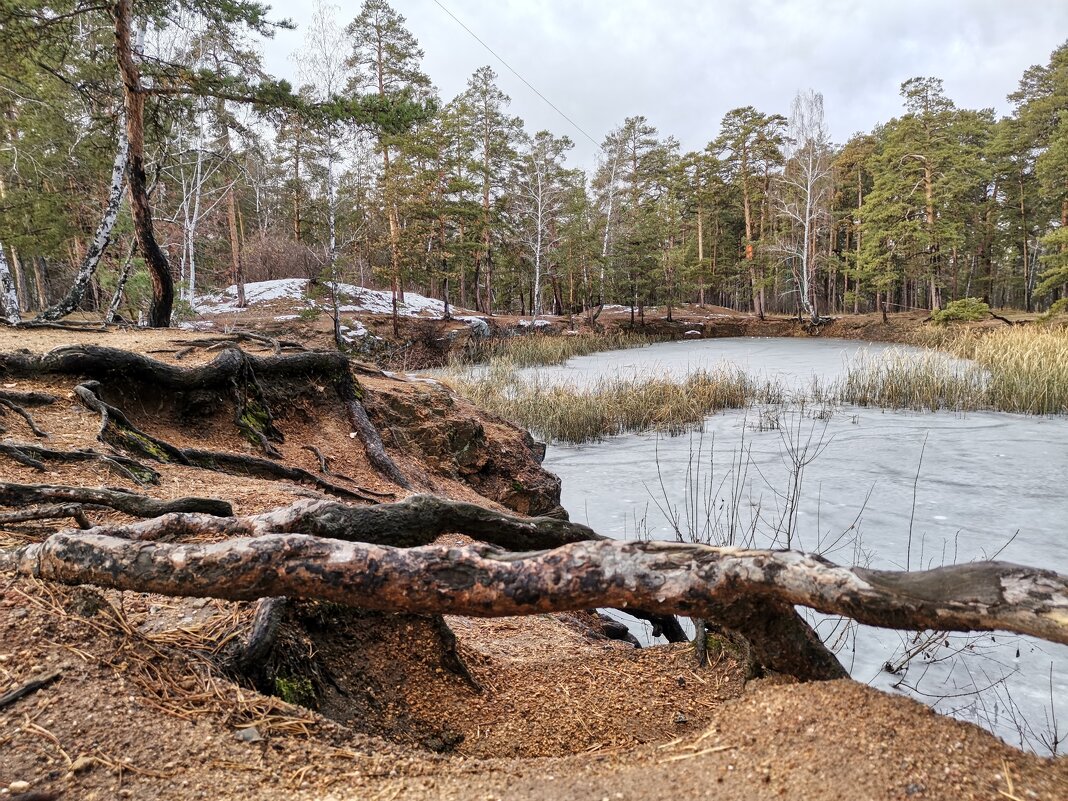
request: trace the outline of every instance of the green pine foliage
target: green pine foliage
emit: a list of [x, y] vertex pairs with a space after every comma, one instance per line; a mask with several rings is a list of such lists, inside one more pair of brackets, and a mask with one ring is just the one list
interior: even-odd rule
[[[797, 264], [781, 245], [799, 236], [782, 197], [801, 151], [788, 141], [784, 111], [739, 104], [708, 130], [707, 147], [689, 152], [639, 114], [627, 117], [603, 138], [596, 167], [584, 172], [567, 163], [559, 132], [544, 132], [552, 148], [551, 202], [542, 211], [540, 244], [531, 245], [533, 203], [526, 192], [539, 136], [514, 115], [491, 67], [478, 68], [455, 98], [440, 98], [407, 22], [387, 0], [366, 0], [352, 16], [331, 21], [341, 43], [327, 53], [310, 33], [311, 20], [276, 20], [266, 5], [248, 0], [135, 3], [133, 28], [145, 27], [145, 153], [157, 237], [175, 276], [199, 294], [243, 280], [333, 275], [348, 282], [420, 292], [468, 309], [531, 315], [533, 309], [593, 318], [601, 304], [623, 304], [639, 324], [650, 306], [669, 316], [679, 304], [706, 303], [761, 314], [795, 315], [799, 308]], [[1068, 42], [1022, 75], [1008, 116], [957, 106], [936, 77], [916, 77], [901, 85], [901, 114], [832, 147], [830, 202], [810, 232], [811, 302], [824, 314], [910, 309], [945, 310], [955, 301], [977, 297], [990, 306], [1044, 312], [1068, 291]], [[0, 3], [0, 52], [5, 53], [0, 98], [0, 235], [26, 313], [41, 309], [66, 291], [100, 219], [117, 141], [116, 117], [122, 99], [109, 6], [27, 0]], [[344, 74], [335, 89], [291, 85], [265, 74], [259, 56], [274, 30], [296, 24], [308, 33], [300, 58], [339, 61]], [[84, 307], [105, 311], [134, 238], [126, 204]], [[149, 303], [138, 279], [126, 285], [125, 316]]]

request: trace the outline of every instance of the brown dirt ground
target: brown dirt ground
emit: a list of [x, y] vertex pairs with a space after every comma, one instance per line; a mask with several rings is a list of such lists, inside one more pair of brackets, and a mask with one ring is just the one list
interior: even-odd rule
[[[802, 686], [781, 678], [747, 682], [729, 647], [720, 651], [713, 667], [695, 670], [688, 645], [638, 649], [598, 636], [596, 621], [588, 615], [551, 615], [493, 620], [448, 618], [463, 657], [481, 692], [444, 666], [435, 628], [422, 618], [360, 614], [336, 608], [299, 607], [286, 623], [292, 665], [306, 664], [317, 682], [317, 711], [287, 703], [220, 675], [211, 658], [244, 632], [250, 615], [247, 605], [43, 585], [37, 581], [1, 579], [0, 584], [0, 694], [46, 672], [61, 671], [57, 681], [0, 711], [0, 797], [78, 799], [439, 799], [791, 798], [796, 799], [1068, 799], [1068, 759], [1043, 759], [1012, 749], [976, 727], [936, 715], [918, 703], [847, 681]], [[430, 489], [455, 497], [514, 505], [517, 498], [479, 496], [509, 457], [536, 479], [520, 433], [485, 418], [479, 465], [460, 464], [440, 449], [428, 419], [386, 441], [393, 454]], [[350, 441], [343, 418], [311, 401], [281, 416], [286, 460], [314, 470], [314, 458], [298, 446], [316, 442], [356, 484], [388, 490]], [[288, 484], [164, 465], [158, 498], [193, 494], [227, 497], [243, 513], [290, 503], [303, 491]], [[97, 418], [73, 401], [68, 379], [13, 383], [20, 389], [48, 389], [62, 401], [33, 412], [54, 448], [96, 447]], [[142, 350], [176, 350], [197, 334], [182, 332], [81, 333], [2, 330], [0, 349], [45, 349], [77, 340]], [[58, 466], [46, 476], [3, 459], [0, 480], [131, 487], [98, 466]], [[249, 446], [216, 420], [183, 431], [156, 422], [152, 431], [180, 443], [238, 451]], [[429, 403], [420, 385], [367, 377], [365, 385], [384, 405], [392, 392]], [[48, 525], [27, 525], [0, 531], [0, 546], [44, 537]], [[475, 413], [463, 405], [430, 410], [448, 423]], [[9, 415], [7, 437], [26, 440], [22, 422]], [[182, 363], [207, 360], [215, 354], [198, 351]], [[94, 521], [120, 518], [93, 512]]]

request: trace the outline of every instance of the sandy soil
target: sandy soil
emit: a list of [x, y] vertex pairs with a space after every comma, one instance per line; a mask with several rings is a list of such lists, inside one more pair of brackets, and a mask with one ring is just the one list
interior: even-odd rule
[[[695, 798], [888, 799], [1068, 799], [1068, 763], [1021, 753], [972, 725], [937, 716], [922, 705], [847, 681], [802, 685], [783, 677], [748, 681], [728, 645], [719, 649], [713, 666], [697, 669], [689, 645], [640, 649], [604, 638], [591, 615], [558, 615], [494, 620], [448, 619], [475, 685], [447, 667], [437, 629], [425, 618], [366, 614], [329, 606], [301, 605], [292, 609], [285, 625], [286, 664], [316, 689], [303, 706], [264, 694], [218, 669], [221, 654], [248, 629], [248, 605], [50, 586], [26, 579], [0, 579], [0, 695], [42, 675], [59, 673], [52, 683], [0, 710], [0, 798], [81, 799], [586, 799]], [[449, 412], [434, 406], [412, 432], [385, 439], [394, 456], [444, 495], [512, 504], [489, 478], [520, 458], [521, 435], [498, 422], [483, 420], [484, 458], [473, 474], [440, 448], [430, 417], [470, 418], [476, 413], [462, 405]], [[316, 460], [300, 446], [316, 442], [355, 484], [389, 490], [352, 444], [343, 417], [312, 401], [281, 414], [286, 460], [312, 470]], [[161, 484], [144, 490], [160, 498], [194, 494], [230, 498], [240, 513], [291, 503], [303, 490], [295, 485], [159, 464]], [[82, 333], [0, 330], [0, 351], [93, 341], [173, 359], [197, 333], [172, 332]], [[53, 448], [95, 448], [99, 418], [75, 402], [70, 379], [1, 382], [57, 394], [61, 401], [33, 412]], [[46, 475], [0, 458], [0, 481], [136, 487], [98, 465], [51, 465]], [[133, 408], [130, 414], [174, 442], [238, 451], [250, 447], [217, 419], [182, 427]], [[416, 385], [368, 376], [369, 406], [391, 404], [395, 414], [434, 402]], [[0, 547], [40, 539], [56, 526], [45, 522], [0, 528]], [[6, 438], [27, 441], [25, 423], [8, 414]], [[184, 364], [210, 359], [215, 353], [199, 349], [182, 359]], [[93, 510], [94, 521], [121, 517]]]

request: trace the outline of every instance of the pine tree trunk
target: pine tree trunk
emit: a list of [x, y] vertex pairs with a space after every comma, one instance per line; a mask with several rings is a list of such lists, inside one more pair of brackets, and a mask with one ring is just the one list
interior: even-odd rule
[[147, 190], [147, 179], [144, 161], [144, 117], [145, 93], [141, 83], [140, 73], [134, 58], [134, 49], [131, 37], [132, 0], [118, 0], [111, 9], [114, 22], [116, 58], [123, 86], [129, 154], [128, 174], [130, 200], [135, 232], [152, 281], [152, 297], [148, 318], [148, 326], [165, 328], [170, 326], [174, 297], [174, 284], [168, 260], [154, 237], [152, 209]]

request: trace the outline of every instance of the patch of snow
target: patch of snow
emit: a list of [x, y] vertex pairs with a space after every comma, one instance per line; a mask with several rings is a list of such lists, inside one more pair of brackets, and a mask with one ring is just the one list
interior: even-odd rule
[[357, 339], [365, 338], [369, 333], [366, 327], [357, 320], [353, 320], [351, 325], [340, 325], [339, 328], [342, 338], [347, 342], [352, 343]]
[[490, 328], [488, 323], [485, 319], [473, 316], [457, 316], [453, 318], [462, 321], [471, 327], [476, 336], [487, 337], [490, 335]]
[[684, 336], [702, 336], [702, 331], [694, 329], [688, 330], [684, 333]]
[[[288, 278], [249, 283], [245, 283], [245, 296], [247, 306], [281, 300], [305, 300], [307, 289], [309, 283], [308, 279]], [[246, 309], [237, 306], [237, 285], [231, 285], [220, 293], [197, 298], [198, 310], [204, 313], [215, 314], [241, 312]]]
[[[313, 301], [308, 298], [309, 280], [301, 277], [246, 283], [245, 288], [246, 305], [250, 306], [282, 300], [296, 301], [306, 305], [327, 308], [330, 304], [329, 298]], [[393, 300], [391, 291], [376, 290], [340, 282], [335, 285], [327, 283], [325, 289], [336, 286], [339, 304], [339, 311], [347, 313], [368, 313], [388, 315], [393, 313]], [[445, 305], [443, 301], [426, 297], [414, 292], [405, 292], [404, 301], [398, 303], [398, 314], [407, 317], [423, 316], [440, 318], [444, 315]], [[246, 309], [237, 307], [237, 288], [235, 284], [218, 293], [197, 298], [198, 310], [206, 314], [219, 314], [241, 312]], [[276, 318], [280, 320], [294, 319], [295, 315], [287, 315]]]
[[524, 320], [519, 320], [518, 325], [522, 327], [528, 327], [532, 326], [538, 328], [550, 327], [552, 325], [551, 321], [543, 319], [537, 319], [532, 321]]
[[[345, 305], [341, 307], [341, 311], [386, 314], [393, 314], [393, 297], [391, 291], [375, 290], [344, 283], [337, 283], [337, 290], [339, 301], [344, 301]], [[399, 315], [412, 317], [425, 315], [440, 317], [444, 315], [445, 305], [443, 301], [426, 297], [414, 292], [405, 292], [403, 301], [398, 303], [397, 311]]]
[[284, 315], [279, 315], [274, 317], [274, 321], [288, 321], [298, 319], [300, 315], [294, 314], [288, 314]]

